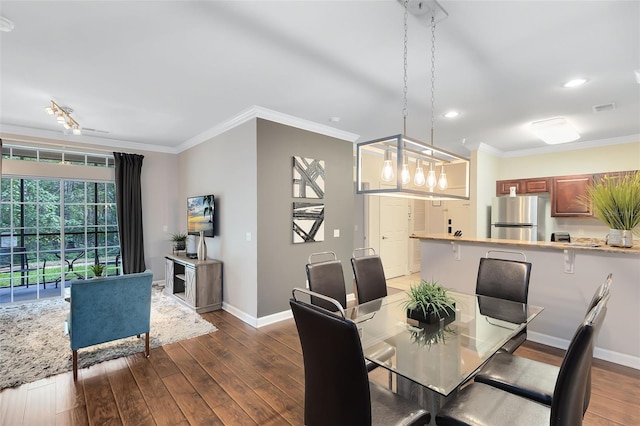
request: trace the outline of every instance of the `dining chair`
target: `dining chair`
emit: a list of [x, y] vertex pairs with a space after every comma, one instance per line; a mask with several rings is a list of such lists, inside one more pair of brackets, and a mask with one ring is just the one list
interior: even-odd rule
[[[496, 250], [491, 250], [486, 253], [485, 257], [480, 259], [478, 270], [476, 285], [476, 294], [523, 303], [528, 303], [528, 291], [532, 264], [526, 261], [526, 256], [520, 252]], [[500, 350], [512, 353], [526, 340], [527, 335], [526, 326], [522, 331], [507, 342]], [[489, 257], [493, 253], [500, 253], [504, 254], [522, 256], [524, 261]]]
[[[342, 306], [338, 301], [317, 293], [301, 289], [294, 289], [289, 302], [293, 313], [302, 349], [305, 380], [304, 424], [308, 426], [325, 425], [421, 425], [430, 423], [431, 415], [416, 404], [405, 399], [385, 388], [369, 381], [359, 334], [356, 323], [346, 318]], [[316, 305], [303, 302], [296, 297], [298, 293], [303, 293], [334, 306], [334, 310], [328, 310]]]
[[[373, 248], [357, 248], [352, 254], [351, 263], [355, 280], [358, 304], [360, 304], [387, 296], [387, 285], [381, 258], [378, 256]], [[370, 252], [373, 254], [366, 254]]]
[[[551, 406], [554, 395], [554, 388], [560, 371], [560, 367], [503, 352], [497, 354], [479, 371], [474, 380], [533, 400], [546, 405]], [[612, 274], [609, 274], [605, 280], [596, 290], [587, 308], [586, 315], [604, 299], [608, 299], [612, 282]], [[591, 371], [589, 370], [587, 380], [583, 413], [587, 410], [590, 401], [591, 387]]]
[[[339, 301], [342, 308], [346, 308], [346, 290], [342, 266], [341, 262], [338, 260], [334, 252], [324, 252], [314, 253], [310, 255], [306, 266], [306, 270], [309, 288], [313, 292], [318, 293]], [[381, 342], [377, 354], [371, 354], [377, 359], [390, 361], [395, 354], [395, 350], [390, 346]], [[311, 303], [322, 307], [329, 310], [334, 310], [336, 306], [312, 295]], [[367, 371], [371, 371], [377, 368], [378, 364], [370, 361], [366, 361]], [[390, 390], [392, 388], [393, 376], [390, 371], [388, 381]], [[322, 260], [313, 262], [314, 258], [324, 257], [330, 256], [331, 260]]]
[[[346, 290], [343, 272], [342, 264], [337, 258], [334, 252], [329, 251], [325, 252], [320, 252], [311, 254], [308, 259], [308, 263], [305, 267], [309, 288], [312, 292], [318, 293], [329, 297], [338, 301], [343, 308], [346, 308], [347, 301], [346, 296]], [[316, 304], [326, 309], [333, 310], [335, 306], [325, 301], [314, 296], [311, 300], [311, 304]], [[323, 256], [325, 260], [313, 261], [314, 258], [322, 258]], [[326, 260], [328, 256], [330, 259]]]
[[575, 332], [558, 373], [550, 406], [523, 397], [483, 383], [474, 382], [464, 388], [452, 399], [447, 402], [436, 416], [436, 424], [445, 426], [450, 425], [529, 425], [548, 424], [552, 426], [581, 425], [584, 413], [584, 404], [588, 378], [592, 363], [594, 343], [606, 315], [607, 294], [589, 313]]

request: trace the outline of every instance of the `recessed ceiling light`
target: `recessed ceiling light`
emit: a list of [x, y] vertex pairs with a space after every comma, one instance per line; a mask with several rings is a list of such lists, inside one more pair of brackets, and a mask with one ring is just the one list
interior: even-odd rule
[[336, 116], [332, 116], [334, 117], [330, 117], [329, 121], [335, 123], [337, 123], [341, 121], [341, 118]]
[[449, 118], [454, 118], [458, 116], [459, 114], [459, 112], [457, 111], [450, 111], [446, 113], [445, 112], [444, 117]]
[[563, 84], [563, 87], [568, 88], [572, 88], [580, 86], [586, 83], [588, 80], [584, 78], [577, 78], [569, 81]]

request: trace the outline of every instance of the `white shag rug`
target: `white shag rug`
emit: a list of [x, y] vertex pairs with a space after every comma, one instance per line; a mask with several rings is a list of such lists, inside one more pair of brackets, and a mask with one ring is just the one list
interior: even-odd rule
[[[72, 355], [69, 338], [65, 331], [64, 323], [69, 311], [69, 303], [61, 298], [57, 298], [0, 306], [0, 390], [6, 388], [28, 383], [57, 374], [72, 370]], [[163, 287], [154, 286], [152, 290], [150, 344], [152, 348], [213, 332], [217, 329], [197, 313], [162, 293]], [[139, 338], [135, 336], [78, 350], [78, 363], [80, 369], [108, 360], [144, 351], [144, 337]]]

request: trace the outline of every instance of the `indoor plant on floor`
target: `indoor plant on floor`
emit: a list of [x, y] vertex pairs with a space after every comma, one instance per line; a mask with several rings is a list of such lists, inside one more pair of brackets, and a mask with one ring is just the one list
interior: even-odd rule
[[447, 294], [448, 290], [440, 285], [433, 279], [430, 281], [426, 280], [422, 280], [417, 286], [411, 285], [410, 290], [407, 291], [408, 299], [405, 303], [405, 307], [407, 310], [407, 317], [420, 323], [433, 324], [440, 324], [442, 319], [445, 325], [450, 322], [455, 318], [455, 299]]
[[606, 223], [610, 228], [606, 244], [613, 246], [626, 247], [633, 247], [633, 232], [640, 237], [640, 179], [640, 173], [635, 173], [625, 173], [619, 176], [605, 176], [596, 180], [587, 189], [587, 197], [582, 202], [591, 203], [594, 216]]
[[95, 264], [90, 266], [90, 268], [93, 273], [95, 278], [103, 277], [102, 276], [103, 274], [105, 269], [105, 265], [99, 263], [95, 263]]

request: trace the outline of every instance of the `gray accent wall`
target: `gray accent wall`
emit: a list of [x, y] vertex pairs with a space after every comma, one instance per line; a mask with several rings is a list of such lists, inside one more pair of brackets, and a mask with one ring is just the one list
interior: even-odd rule
[[252, 119], [179, 154], [180, 185], [180, 223], [186, 230], [186, 197], [213, 194], [215, 197], [216, 223], [215, 238], [206, 238], [208, 258], [217, 259], [223, 261], [223, 303], [255, 318], [257, 312], [256, 231], [257, 198], [256, 175], [256, 120]]
[[[306, 279], [305, 266], [311, 253], [327, 251], [333, 251], [342, 262], [347, 292], [353, 292], [350, 258], [353, 250], [354, 208], [353, 163], [353, 144], [350, 142], [299, 129], [262, 119], [257, 119], [257, 227], [258, 231], [257, 258], [257, 318], [289, 310], [288, 301], [293, 287], [305, 287]], [[306, 200], [293, 197], [292, 184], [292, 156], [311, 158], [325, 161], [325, 198], [321, 200], [314, 199], [309, 201], [325, 203], [325, 240], [320, 242], [292, 244], [292, 202]], [[340, 237], [334, 238], [334, 229], [339, 229]]]

